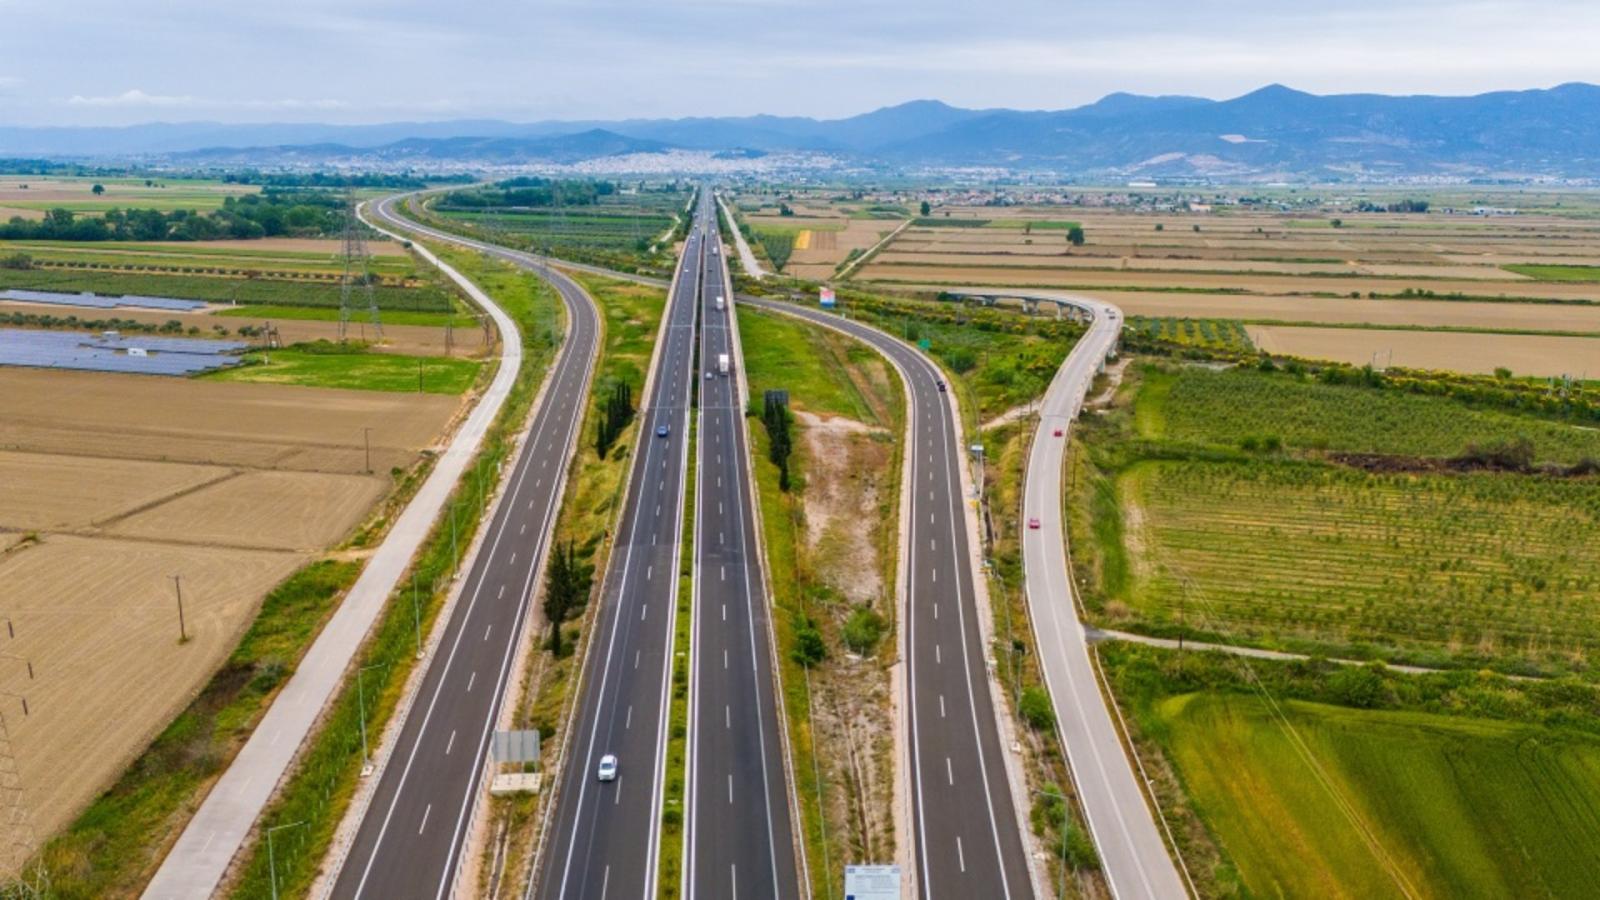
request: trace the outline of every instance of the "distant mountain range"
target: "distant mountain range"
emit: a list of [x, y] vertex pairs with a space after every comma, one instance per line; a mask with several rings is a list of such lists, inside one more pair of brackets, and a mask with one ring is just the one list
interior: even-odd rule
[[335, 159], [345, 164], [473, 165], [568, 164], [628, 155], [707, 150], [726, 159], [784, 153], [821, 154], [847, 163], [896, 167], [987, 167], [1123, 177], [1295, 178], [1423, 176], [1530, 177], [1600, 177], [1600, 87], [1575, 82], [1554, 88], [1453, 97], [1360, 94], [1317, 96], [1275, 84], [1230, 100], [1117, 93], [1085, 106], [1059, 111], [975, 110], [925, 99], [836, 120], [772, 116], [518, 123], [478, 120], [350, 126], [307, 124], [228, 125], [212, 123], [154, 124], [115, 128], [0, 128], [0, 156], [102, 159], [157, 158], [197, 165], [314, 165]]

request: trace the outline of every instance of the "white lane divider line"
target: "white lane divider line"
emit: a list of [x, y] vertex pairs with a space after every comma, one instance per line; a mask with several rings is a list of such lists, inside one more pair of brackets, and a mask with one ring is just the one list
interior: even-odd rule
[[453, 729], [447, 742], [447, 746], [445, 751], [445, 755], [449, 755], [452, 751], [457, 732]]
[[427, 820], [431, 811], [431, 803], [426, 806], [426, 807], [418, 829], [418, 835], [422, 834], [425, 828]]

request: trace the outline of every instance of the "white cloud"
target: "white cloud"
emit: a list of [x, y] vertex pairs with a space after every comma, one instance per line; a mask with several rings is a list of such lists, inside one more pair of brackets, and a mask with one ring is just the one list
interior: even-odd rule
[[195, 98], [188, 96], [153, 95], [138, 89], [131, 89], [118, 95], [106, 96], [94, 96], [74, 95], [66, 101], [69, 105], [78, 106], [110, 107], [148, 106], [153, 107], [181, 107], [195, 105]]
[[343, 101], [332, 99], [252, 99], [230, 100], [196, 97], [188, 95], [161, 95], [148, 93], [139, 89], [132, 89], [116, 95], [98, 96], [74, 95], [65, 101], [68, 105], [90, 107], [142, 107], [253, 110], [331, 110], [345, 108], [348, 104]]

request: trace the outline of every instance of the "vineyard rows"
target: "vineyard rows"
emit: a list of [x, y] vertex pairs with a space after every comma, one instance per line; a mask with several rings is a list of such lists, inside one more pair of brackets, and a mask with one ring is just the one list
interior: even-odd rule
[[1177, 371], [1146, 369], [1146, 393], [1141, 399], [1146, 436], [1236, 446], [1246, 438], [1274, 434], [1290, 447], [1356, 452], [1441, 457], [1459, 454], [1470, 444], [1486, 445], [1526, 437], [1534, 442], [1539, 459], [1569, 463], [1600, 456], [1600, 430], [1498, 411], [1468, 408], [1448, 398], [1302, 380], [1280, 372], [1271, 374], [1241, 369], [1219, 371], [1187, 366]]
[[1600, 646], [1600, 481], [1500, 474], [1456, 476], [1375, 475], [1338, 467], [1296, 462], [1219, 463], [1182, 461], [1140, 463], [1120, 480], [1125, 502], [1137, 510], [1129, 519], [1130, 543], [1142, 550], [1132, 602], [1137, 611], [1171, 623], [1186, 606], [1189, 626], [1221, 631], [1247, 639], [1294, 639], [1337, 646], [1366, 642], [1409, 648], [1464, 648], [1538, 656]]

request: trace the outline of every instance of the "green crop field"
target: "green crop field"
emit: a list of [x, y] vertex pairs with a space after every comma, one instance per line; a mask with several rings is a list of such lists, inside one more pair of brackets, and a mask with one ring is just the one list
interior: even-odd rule
[[[1562, 729], [1425, 713], [1365, 710], [1294, 701], [1280, 703], [1285, 718], [1279, 721], [1255, 695], [1209, 692], [1174, 696], [1157, 701], [1144, 719], [1173, 763], [1200, 819], [1231, 863], [1247, 895], [1270, 897], [1589, 897], [1600, 880], [1600, 738]], [[1352, 806], [1349, 818], [1331, 801], [1335, 793]], [[1306, 761], [1314, 758], [1326, 781]], [[1371, 832], [1365, 840], [1356, 823]]]
[[1246, 437], [1277, 436], [1290, 447], [1423, 456], [1450, 456], [1462, 452], [1469, 443], [1487, 444], [1525, 436], [1534, 441], [1540, 459], [1571, 463], [1585, 457], [1600, 458], [1600, 431], [1506, 412], [1468, 408], [1448, 398], [1323, 383], [1282, 374], [1271, 374], [1239, 369], [1216, 371], [1195, 366], [1174, 370], [1146, 367], [1136, 409], [1141, 436], [1237, 447]]
[[316, 350], [290, 348], [249, 354], [246, 365], [216, 371], [200, 377], [223, 381], [300, 385], [320, 387], [398, 392], [416, 392], [460, 395], [471, 387], [483, 366], [483, 362], [450, 357], [417, 357], [357, 351], [338, 352], [333, 346]]
[[1547, 264], [1509, 264], [1501, 267], [1506, 270], [1542, 281], [1596, 282], [1600, 280], [1600, 266]]
[[[40, 269], [16, 270], [0, 268], [0, 288], [26, 288], [46, 291], [85, 292], [108, 295], [146, 295], [224, 303], [339, 308], [342, 287], [334, 280], [300, 281], [292, 279], [227, 277], [204, 275], [158, 274], [80, 269]], [[429, 285], [415, 287], [381, 284], [372, 289], [379, 309], [445, 313], [453, 310], [456, 304], [451, 294], [439, 286]], [[364, 293], [357, 292], [358, 302], [364, 303]]]
[[[1600, 478], [1582, 472], [1583, 460], [1600, 459], [1600, 432], [1499, 408], [1477, 408], [1447, 397], [1329, 383], [1279, 372], [1139, 365], [1112, 412], [1084, 420], [1078, 434], [1084, 448], [1071, 476], [1071, 546], [1089, 610], [1104, 625], [1163, 634], [1186, 633], [1230, 643], [1446, 666], [1482, 665], [1536, 672], [1584, 671], [1600, 638]], [[1493, 471], [1446, 462], [1470, 446], [1495, 447], [1527, 438], [1536, 459], [1577, 466], [1557, 471]]]
[[[270, 275], [277, 274], [318, 274], [336, 276], [343, 272], [342, 250], [339, 241], [328, 240], [326, 251], [264, 249], [249, 241], [238, 241], [235, 247], [195, 246], [182, 242], [160, 243], [36, 241], [0, 241], [0, 255], [19, 253], [29, 256], [35, 265], [53, 265], [110, 268], [128, 268], [175, 272], [192, 269], [212, 273]], [[386, 253], [370, 255], [367, 268], [373, 274], [389, 278], [417, 278], [415, 262], [409, 255]]]
[[1239, 320], [1222, 319], [1130, 316], [1125, 326], [1136, 337], [1184, 346], [1239, 352], [1252, 352], [1255, 348], [1243, 324]]
[[[155, 179], [147, 186], [145, 178], [5, 175], [0, 177], [0, 207], [43, 210], [62, 208], [78, 212], [102, 212], [115, 208], [159, 209], [165, 211], [180, 209], [208, 210], [221, 208], [227, 196], [258, 193], [261, 188], [201, 179]], [[97, 183], [104, 186], [104, 193], [96, 196], [91, 189]]]
[[1185, 602], [1188, 625], [1246, 640], [1341, 647], [1364, 644], [1426, 649], [1477, 648], [1538, 656], [1600, 648], [1600, 504], [1600, 481], [1501, 474], [1442, 475], [1381, 475], [1315, 463], [1173, 461], [1136, 463], [1120, 477], [1117, 488], [1131, 521], [1129, 543], [1141, 546], [1143, 558], [1125, 601], [1141, 617], [1171, 623]]

